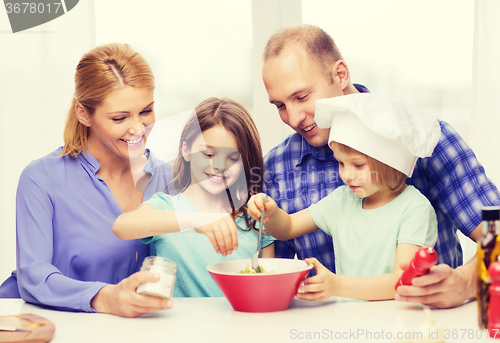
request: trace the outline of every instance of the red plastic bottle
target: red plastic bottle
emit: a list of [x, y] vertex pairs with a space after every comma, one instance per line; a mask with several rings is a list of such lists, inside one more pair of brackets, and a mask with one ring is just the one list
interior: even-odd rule
[[488, 318], [487, 329], [488, 327], [489, 336], [492, 338], [500, 339], [500, 261], [495, 261], [497, 262], [492, 263], [488, 269], [492, 284], [489, 286], [489, 290], [490, 298], [489, 296]]
[[404, 272], [396, 284], [395, 289], [396, 289], [401, 285], [411, 285], [412, 279], [418, 276], [426, 274], [429, 270], [437, 261], [438, 256], [436, 251], [431, 247], [425, 246], [421, 246], [418, 250], [410, 263], [408, 267]]

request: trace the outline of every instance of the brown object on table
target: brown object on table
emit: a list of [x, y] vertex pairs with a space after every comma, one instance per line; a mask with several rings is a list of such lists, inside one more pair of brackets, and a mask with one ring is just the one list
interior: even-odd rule
[[0, 326], [6, 326], [25, 329], [31, 331], [0, 331], [0, 342], [2, 343], [6, 342], [13, 343], [45, 343], [50, 341], [55, 331], [55, 325], [50, 321], [45, 318], [32, 314], [19, 314], [21, 315], [4, 316], [0, 316]]

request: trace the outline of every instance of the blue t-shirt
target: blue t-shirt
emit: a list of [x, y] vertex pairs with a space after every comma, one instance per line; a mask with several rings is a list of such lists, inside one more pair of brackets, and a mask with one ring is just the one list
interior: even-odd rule
[[[219, 288], [205, 267], [211, 264], [225, 261], [241, 259], [250, 259], [255, 253], [257, 248], [258, 232], [247, 228], [244, 218], [240, 216], [235, 220], [238, 227], [238, 249], [226, 256], [216, 253], [208, 237], [193, 230], [188, 230], [140, 239], [143, 243], [147, 244], [151, 243], [151, 250], [157, 255], [172, 259], [177, 264], [176, 280], [174, 288], [173, 297], [206, 297], [213, 296], [222, 297], [223, 295]], [[186, 198], [182, 193], [174, 196], [159, 192], [155, 194], [151, 199], [145, 202], [157, 209], [182, 212], [199, 212]], [[263, 248], [274, 242], [274, 238], [267, 235], [262, 235], [261, 243]]]

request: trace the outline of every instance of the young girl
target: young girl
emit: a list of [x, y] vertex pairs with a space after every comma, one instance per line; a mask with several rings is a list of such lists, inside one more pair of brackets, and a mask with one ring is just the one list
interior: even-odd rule
[[[263, 161], [259, 135], [251, 116], [241, 104], [229, 99], [209, 98], [198, 105], [182, 131], [178, 155], [173, 171], [174, 179], [167, 189], [176, 196], [158, 192], [150, 200], [145, 202], [136, 210], [119, 216], [112, 227], [117, 236], [123, 239], [144, 238], [140, 240], [146, 244], [151, 243], [151, 249], [158, 255], [169, 258], [177, 263], [177, 273], [173, 297], [191, 297], [224, 296], [205, 268], [210, 264], [227, 260], [251, 258], [256, 251], [258, 236], [256, 229], [256, 223], [247, 213], [246, 202], [250, 196], [262, 190], [262, 181]], [[262, 257], [274, 257], [274, 238], [263, 234], [262, 243]], [[196, 230], [183, 231], [192, 228]]]
[[313, 257], [305, 261], [314, 264], [317, 275], [306, 279], [297, 297], [310, 300], [323, 300], [333, 295], [369, 300], [393, 299], [395, 295], [395, 285], [402, 272], [399, 267], [402, 262], [409, 262], [421, 245], [434, 246], [437, 239], [437, 224], [435, 212], [427, 199], [414, 187], [405, 185], [406, 176], [411, 176], [417, 158], [431, 155], [440, 135], [440, 128], [436, 118], [390, 98], [368, 94], [354, 94], [316, 101], [316, 120], [318, 126], [326, 128], [331, 126], [329, 144], [339, 165], [339, 175], [346, 185], [338, 188], [322, 200], [306, 209], [291, 215], [278, 208], [274, 200], [270, 199], [264, 203], [262, 195], [255, 195], [249, 201], [249, 214], [258, 220], [265, 207], [265, 225], [269, 233], [281, 240], [291, 239], [320, 229], [333, 237], [336, 269], [337, 275], [331, 272]]

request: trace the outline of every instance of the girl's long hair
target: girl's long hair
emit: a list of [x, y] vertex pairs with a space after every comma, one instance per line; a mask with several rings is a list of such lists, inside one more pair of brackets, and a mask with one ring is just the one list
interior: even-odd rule
[[183, 142], [190, 148], [199, 134], [217, 125], [221, 125], [235, 137], [244, 171], [233, 185], [229, 186], [226, 191], [231, 207], [233, 218], [243, 214], [247, 227], [255, 229], [255, 221], [248, 215], [246, 204], [251, 195], [262, 192], [264, 165], [260, 137], [255, 124], [249, 113], [239, 102], [226, 98], [218, 98], [212, 97], [200, 103], [185, 125], [182, 132], [176, 161], [173, 170], [173, 179], [167, 187], [170, 191], [170, 184], [176, 193], [185, 191], [191, 183], [191, 174], [190, 163], [183, 158], [182, 151]]

